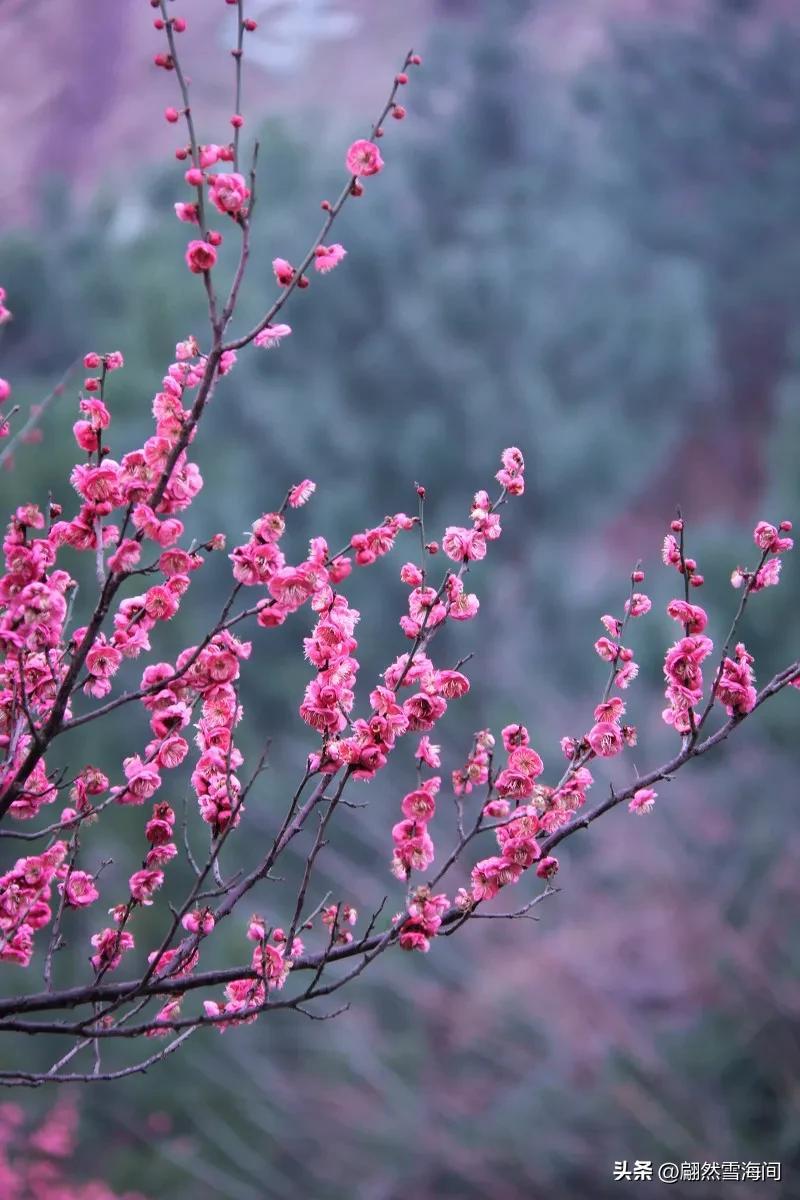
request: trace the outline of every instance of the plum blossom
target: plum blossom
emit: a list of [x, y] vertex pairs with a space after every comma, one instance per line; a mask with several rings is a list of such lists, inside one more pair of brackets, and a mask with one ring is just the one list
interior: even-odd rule
[[371, 141], [364, 139], [359, 139], [352, 143], [346, 152], [346, 166], [349, 173], [356, 177], [367, 177], [378, 173], [383, 169], [384, 163], [379, 148]]

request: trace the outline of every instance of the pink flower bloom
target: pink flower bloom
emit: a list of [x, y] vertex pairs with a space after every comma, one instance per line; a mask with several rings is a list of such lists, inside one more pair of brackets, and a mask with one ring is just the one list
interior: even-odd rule
[[541, 859], [536, 866], [536, 874], [541, 878], [548, 880], [556, 874], [559, 868], [559, 864], [558, 859], [553, 856], [548, 856]]
[[652, 604], [648, 596], [640, 593], [634, 593], [625, 605], [625, 611], [629, 613], [631, 617], [637, 617], [645, 614], [650, 611]]
[[442, 542], [442, 548], [447, 556], [452, 560], [459, 563], [467, 561], [480, 560], [486, 556], [486, 541], [483, 534], [473, 529], [451, 526], [446, 529]]
[[501, 732], [504, 749], [509, 753], [514, 749], [518, 747], [523, 747], [529, 745], [529, 733], [526, 727], [520, 724], [506, 725]]
[[209, 270], [214, 266], [217, 260], [217, 256], [215, 248], [207, 242], [200, 240], [193, 240], [188, 245], [185, 256], [186, 264], [192, 272], [199, 274]]
[[765, 563], [757, 572], [751, 586], [751, 591], [757, 591], [770, 586], [776, 586], [779, 582], [782, 563], [780, 558], [772, 558]]
[[292, 333], [291, 328], [288, 324], [279, 324], [275, 325], [268, 325], [255, 336], [254, 340], [254, 344], [259, 347], [269, 349], [280, 345], [281, 341]]
[[[792, 538], [781, 537], [779, 531], [772, 524], [762, 521], [755, 527], [753, 536], [756, 545], [763, 550], [775, 553], [791, 550], [793, 546]], [[782, 522], [782, 526], [788, 524]]]
[[359, 139], [351, 144], [346, 153], [346, 168], [351, 175], [357, 177], [367, 177], [378, 173], [383, 169], [384, 163], [379, 148], [371, 141], [364, 139]]
[[59, 890], [65, 895], [65, 903], [71, 907], [86, 907], [98, 899], [99, 893], [95, 885], [93, 876], [83, 871], [73, 870], [63, 883], [59, 883]]
[[596, 652], [601, 659], [610, 663], [618, 659], [620, 648], [617, 643], [612, 641], [606, 637], [601, 637], [595, 643], [594, 648]]
[[635, 662], [629, 661], [622, 666], [616, 673], [614, 677], [614, 684], [621, 689], [626, 689], [633, 680], [637, 677], [639, 670], [639, 666]]
[[679, 545], [676, 539], [672, 534], [667, 534], [664, 540], [662, 548], [662, 560], [664, 564], [679, 567], [681, 561]]
[[147, 907], [153, 903], [154, 893], [162, 886], [164, 879], [163, 871], [158, 870], [143, 869], [136, 872], [130, 877], [129, 885], [132, 898]]
[[321, 245], [316, 248], [314, 262], [315, 269], [319, 272], [324, 274], [329, 272], [337, 266], [343, 259], [346, 255], [346, 251], [341, 244], [337, 243], [327, 247]]
[[652, 810], [657, 794], [652, 788], [641, 788], [636, 791], [628, 806], [631, 813], [644, 814], [648, 813]]
[[435, 795], [433, 789], [424, 785], [413, 792], [407, 794], [404, 798], [401, 805], [402, 811], [405, 816], [418, 822], [427, 822], [432, 818], [435, 812]]
[[412, 587], [418, 587], [422, 585], [424, 581], [424, 577], [421, 571], [415, 564], [408, 562], [403, 565], [400, 572], [400, 578], [402, 582]]
[[515, 772], [520, 772], [534, 779], [538, 777], [545, 769], [541, 758], [537, 752], [528, 746], [519, 746], [510, 753], [508, 761], [508, 769]]
[[596, 722], [607, 721], [618, 722], [625, 711], [625, 704], [620, 697], [613, 697], [608, 700], [603, 702], [594, 709], [594, 718]]
[[109, 566], [113, 572], [127, 572], [133, 570], [139, 562], [141, 555], [141, 544], [133, 539], [125, 539], [118, 547], [114, 554], [109, 558]]
[[238, 173], [213, 175], [210, 182], [209, 198], [219, 212], [228, 214], [235, 217], [240, 214], [245, 207], [250, 195], [250, 191], [246, 184], [244, 177]]
[[524, 494], [524, 458], [521, 451], [515, 447], [511, 447], [504, 450], [501, 456], [502, 465], [495, 477], [508, 494], [518, 496]]
[[274, 259], [272, 265], [275, 278], [279, 285], [284, 287], [290, 285], [295, 275], [295, 270], [288, 260], [279, 257]]
[[316, 484], [309, 479], [305, 479], [300, 483], [294, 486], [289, 492], [288, 503], [290, 507], [295, 508], [302, 506], [311, 498], [316, 489]]
[[621, 731], [618, 725], [612, 722], [604, 721], [597, 723], [587, 735], [587, 740], [594, 753], [602, 757], [612, 757], [621, 752], [623, 748], [623, 739]]
[[0, 405], [8, 399], [11, 394], [11, 386], [7, 379], [0, 378]]
[[454, 670], [443, 670], [438, 672], [435, 678], [436, 691], [447, 700], [459, 698], [466, 694], [470, 689], [470, 684], [468, 679], [462, 672]]
[[112, 928], [107, 928], [92, 936], [91, 943], [97, 952], [90, 960], [96, 970], [104, 969], [113, 970], [118, 966], [125, 951], [132, 949], [135, 945], [133, 935], [125, 930], [120, 931]]
[[215, 924], [215, 920], [213, 914], [209, 908], [192, 910], [184, 915], [181, 922], [184, 928], [188, 931], [202, 936], [206, 936], [212, 932]]
[[174, 206], [175, 213], [179, 221], [186, 223], [199, 224], [199, 211], [197, 205], [193, 203], [177, 202]]
[[474, 867], [471, 874], [471, 894], [474, 901], [487, 901], [493, 899], [498, 893], [502, 887], [517, 881], [522, 873], [522, 868], [513, 863], [509, 863], [504, 857], [495, 856], [479, 861]]
[[670, 617], [686, 626], [688, 635], [703, 633], [707, 625], [707, 615], [704, 609], [698, 606], [676, 598], [667, 605], [667, 612]]
[[432, 769], [436, 769], [441, 766], [440, 751], [440, 747], [431, 744], [430, 740], [426, 734], [420, 740], [417, 749], [415, 753], [415, 757], [423, 762]]
[[751, 666], [753, 659], [743, 644], [738, 643], [735, 650], [735, 659], [726, 657], [723, 662], [722, 671], [714, 693], [723, 703], [729, 716], [742, 716], [752, 711], [756, 704], [757, 696]]

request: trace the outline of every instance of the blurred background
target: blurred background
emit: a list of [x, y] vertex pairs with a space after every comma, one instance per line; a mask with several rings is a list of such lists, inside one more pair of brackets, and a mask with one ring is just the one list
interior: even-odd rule
[[[193, 453], [207, 479], [188, 531], [233, 539], [305, 475], [318, 481], [317, 496], [291, 519], [288, 546], [299, 560], [312, 533], [344, 545], [351, 533], [415, 503], [414, 481], [427, 485], [429, 532], [464, 520], [472, 491], [489, 483], [504, 445], [521, 445], [528, 461], [527, 494], [506, 511], [504, 537], [474, 574], [481, 618], [435, 644], [437, 662], [472, 652], [472, 691], [438, 729], [445, 777], [464, 760], [474, 729], [525, 719], [550, 774], [560, 774], [559, 737], [585, 731], [606, 676], [592, 649], [602, 612], [620, 612], [632, 564], [641, 558], [655, 611], [633, 631], [641, 677], [626, 699], [641, 739], [632, 759], [643, 773], [673, 745], [660, 719], [663, 649], [676, 633], [663, 611], [675, 582], [658, 564], [663, 530], [680, 504], [720, 641], [735, 607], [730, 569], [752, 562], [754, 521], [800, 518], [800, 15], [792, 0], [413, 0], [379, 7], [360, 0], [250, 0], [260, 28], [248, 38], [244, 133], [262, 138], [256, 246], [239, 322], [247, 329], [272, 294], [271, 258], [298, 259], [319, 224], [319, 201], [340, 187], [344, 147], [365, 133], [408, 46], [424, 55], [407, 97], [409, 120], [386, 131], [386, 170], [346, 209], [335, 234], [350, 251], [344, 265], [291, 302], [292, 337], [276, 353], [246, 353], [219, 389]], [[283, 1015], [222, 1037], [207, 1030], [153, 1074], [85, 1091], [75, 1172], [172, 1200], [387, 1200], [593, 1198], [658, 1193], [661, 1186], [612, 1183], [615, 1159], [783, 1161], [784, 1184], [730, 1184], [741, 1197], [800, 1195], [800, 976], [798, 969], [797, 693], [774, 700], [734, 742], [663, 787], [653, 815], [640, 821], [619, 810], [563, 847], [559, 894], [537, 909], [538, 922], [479, 922], [425, 956], [388, 955], [356, 984], [349, 1013], [322, 1025]], [[187, 234], [171, 214], [184, 189], [162, 109], [175, 101], [174, 80], [150, 65], [161, 45], [143, 1], [5, 2], [0, 23], [2, 135], [0, 277], [15, 317], [0, 340], [0, 368], [24, 408], [42, 398], [72, 359], [90, 349], [124, 351], [127, 369], [111, 378], [112, 450], [118, 457], [150, 432], [150, 401], [179, 338], [204, 331], [202, 291], [181, 262]], [[309, 672], [298, 649], [308, 623], [302, 614], [278, 631], [253, 631], [241, 741], [250, 761], [271, 737], [271, 768], [247, 808], [250, 839], [233, 839], [226, 867], [249, 863], [252, 840], [268, 839], [313, 741], [295, 714]], [[389, 829], [413, 772], [398, 756], [321, 856], [318, 886], [368, 912], [388, 893], [392, 912], [403, 891], [388, 875]], [[194, 0], [182, 44], [201, 141], [225, 141], [232, 104], [231, 11], [219, 0]], [[22, 445], [0, 483], [3, 506], [54, 496], [69, 508], [75, 387], [47, 413], [41, 444]], [[346, 588], [359, 609], [362, 690], [402, 650], [402, 548]], [[798, 566], [787, 557], [782, 586], [755, 597], [743, 632], [762, 682], [798, 652]], [[144, 714], [126, 712], [93, 746], [63, 750], [118, 775], [123, 754], [148, 739]], [[219, 609], [228, 578], [225, 557], [206, 568], [181, 619], [184, 641], [197, 639]], [[89, 855], [119, 859], [104, 875], [109, 904], [125, 886], [129, 854], [99, 825]], [[4, 1063], [47, 1066], [43, 1045], [3, 1046]], [[242, 957], [242, 927], [218, 931], [229, 962]], [[669, 1194], [718, 1197], [720, 1184], [690, 1183]], [[159, 630], [158, 655], [176, 654], [178, 626]], [[115, 836], [140, 837], [141, 814], [123, 814]], [[4, 966], [1, 991], [39, 984]], [[14, 1094], [35, 1117], [54, 1096]], [[92, 913], [70, 930], [77, 946], [97, 925]], [[441, 849], [453, 831], [436, 818]]]

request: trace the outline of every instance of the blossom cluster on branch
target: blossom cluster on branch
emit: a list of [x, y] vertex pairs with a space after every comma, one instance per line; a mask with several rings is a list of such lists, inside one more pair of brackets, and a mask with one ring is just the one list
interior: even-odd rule
[[[208, 329], [180, 340], [152, 403], [153, 431], [143, 444], [115, 458], [112, 450], [115, 374], [125, 366], [121, 351], [88, 350], [73, 432], [81, 457], [70, 474], [76, 505], [20, 503], [10, 518], [3, 543], [5, 572], [0, 583], [0, 820], [0, 840], [41, 843], [0, 873], [0, 961], [23, 968], [41, 962], [45, 990], [0, 1000], [0, 1033], [70, 1037], [72, 1046], [46, 1073], [0, 1070], [8, 1085], [116, 1078], [163, 1060], [205, 1024], [225, 1029], [289, 1007], [318, 1019], [336, 1015], [307, 1005], [337, 993], [391, 946], [421, 953], [471, 920], [524, 914], [552, 891], [558, 843], [623, 801], [637, 815], [653, 810], [657, 785], [721, 742], [765, 700], [800, 679], [800, 662], [793, 661], [758, 692], [751, 655], [736, 635], [750, 596], [780, 581], [780, 555], [792, 549], [790, 522], [757, 524], [758, 563], [733, 572], [740, 603], [709, 683], [702, 666], [715, 652], [706, 611], [693, 600], [704, 579], [685, 549], [684, 521], [674, 520], [662, 554], [683, 585], [666, 610], [683, 634], [665, 654], [666, 720], [678, 736], [674, 757], [588, 808], [593, 760], [614, 758], [638, 742], [625, 699], [639, 669], [627, 640], [631, 624], [652, 610], [637, 566], [620, 614], [604, 614], [595, 652], [609, 668], [604, 690], [584, 730], [562, 738], [562, 773], [535, 748], [525, 723], [480, 732], [444, 788], [439, 731], [449, 708], [470, 690], [466, 656], [452, 666], [434, 659], [433, 643], [444, 626], [478, 618], [480, 603], [469, 576], [501, 536], [506, 505], [525, 495], [525, 459], [517, 446], [501, 450], [494, 494], [477, 491], [462, 526], [447, 526], [435, 540], [426, 531], [426, 490], [416, 485], [416, 513], [398, 512], [351, 535], [340, 550], [315, 535], [303, 561], [292, 561], [283, 538], [294, 511], [312, 500], [316, 488], [309, 478], [292, 485], [274, 510], [256, 516], [245, 539], [228, 550], [225, 532], [192, 538], [187, 515], [204, 482], [190, 451], [215, 390], [245, 347], [276, 348], [292, 329], [278, 318], [289, 299], [344, 262], [347, 251], [328, 236], [342, 207], [386, 168], [380, 143], [386, 119], [407, 116], [398, 99], [420, 57], [409, 51], [369, 136], [355, 140], [343, 154], [346, 176], [338, 198], [322, 202], [323, 225], [304, 254], [271, 262], [278, 293], [249, 331], [234, 333], [256, 199], [257, 143], [247, 173], [241, 169], [242, 71], [247, 35], [256, 25], [235, 0], [235, 78], [230, 140], [199, 142], [178, 44], [189, 25], [163, 0], [150, 0], [166, 44], [154, 63], [177, 78], [181, 107], [167, 107], [164, 118], [187, 133], [176, 152], [191, 198], [175, 201], [176, 218], [194, 228], [183, 257], [206, 293]], [[289, 622], [297, 631], [312, 675], [296, 705], [310, 742], [298, 784], [276, 820], [271, 846], [249, 868], [224, 878], [222, 849], [248, 822], [247, 806], [265, 763], [247, 764], [236, 735], [243, 716], [239, 684], [251, 661], [268, 655], [270, 631]], [[416, 776], [386, 826], [387, 894], [363, 922], [348, 897], [319, 896], [315, 871], [332, 820], [358, 820], [344, 793], [357, 781], [369, 782], [406, 748]], [[347, 577], [393, 552], [400, 542], [407, 605], [397, 620], [406, 650], [387, 649], [387, 667], [360, 700], [357, 629], [362, 615], [347, 598]], [[211, 554], [230, 559], [231, 591], [207, 634], [168, 662], [158, 658], [158, 626], [181, 619]], [[129, 750], [112, 778], [90, 762], [70, 778], [58, 760], [59, 739], [131, 706], [143, 720], [130, 722]], [[122, 806], [142, 809], [141, 830], [123, 881], [98, 860], [91, 829]], [[227, 917], [239, 922], [242, 954], [231, 966], [205, 969], [206, 944]], [[134, 1067], [105, 1066], [101, 1049], [118, 1038], [159, 1038], [156, 1048]], [[307, 846], [300, 885], [277, 891], [272, 868], [302, 834]], [[91, 557], [98, 591], [93, 605], [85, 605], [67, 564], [74, 551]], [[447, 790], [454, 800], [454, 843], [444, 851], [433, 842], [432, 819]], [[65, 946], [87, 967], [83, 983], [64, 989], [55, 982], [55, 952]], [[196, 809], [179, 842], [172, 792], [188, 776]], [[492, 912], [491, 901], [525, 879], [535, 884], [512, 913]], [[223, 288], [217, 251], [225, 237], [238, 238], [238, 264]], [[138, 915], [153, 907], [163, 916], [160, 941], [141, 945]], [[70, 930], [75, 909], [98, 915], [89, 946], [81, 946]], [[270, 912], [243, 917], [269, 878]], [[138, 686], [120, 690], [116, 675], [141, 663]], [[95, 1068], [77, 1071], [71, 1061], [93, 1047]], [[191, 886], [179, 890], [179, 860], [191, 870]], [[403, 886], [388, 912], [393, 876]], [[198, 857], [190, 845], [202, 832], [205, 849]], [[717, 704], [727, 716], [710, 729]], [[11, 388], [0, 380], [0, 402]]]

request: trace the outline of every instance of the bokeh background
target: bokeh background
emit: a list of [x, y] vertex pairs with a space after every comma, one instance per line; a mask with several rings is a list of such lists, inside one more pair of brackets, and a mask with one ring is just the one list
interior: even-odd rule
[[[630, 566], [641, 558], [656, 606], [634, 632], [642, 671], [628, 710], [641, 729], [634, 761], [642, 772], [665, 755], [671, 739], [660, 721], [661, 657], [676, 628], [662, 613], [675, 581], [657, 563], [663, 528], [681, 505], [720, 639], [735, 604], [729, 571], [751, 559], [754, 520], [800, 517], [800, 17], [792, 0], [433, 0], [377, 5], [360, 0], [251, 0], [260, 28], [248, 41], [245, 133], [262, 137], [258, 232], [242, 313], [255, 317], [272, 291], [271, 257], [299, 257], [341, 177], [343, 147], [364, 132], [409, 44], [425, 57], [408, 95], [409, 120], [387, 131], [385, 172], [345, 212], [336, 233], [350, 251], [344, 266], [292, 302], [293, 337], [275, 354], [247, 354], [220, 387], [195, 451], [206, 479], [190, 532], [238, 534], [306, 474], [319, 483], [314, 502], [294, 516], [289, 540], [299, 558], [312, 532], [337, 545], [387, 512], [414, 508], [414, 480], [427, 484], [431, 526], [462, 521], [471, 494], [492, 476], [501, 447], [519, 443], [529, 460], [527, 495], [507, 512], [506, 535], [475, 575], [481, 620], [436, 645], [443, 661], [473, 651], [471, 696], [452, 707], [441, 733], [447, 771], [461, 764], [474, 729], [525, 719], [550, 771], [558, 771], [558, 737], [585, 730], [605, 674], [592, 651], [600, 613], [620, 610]], [[721, 753], [677, 777], [645, 821], [617, 811], [563, 848], [559, 893], [529, 922], [480, 922], [423, 956], [387, 955], [354, 989], [351, 1012], [323, 1025], [284, 1015], [223, 1037], [203, 1031], [160, 1071], [83, 1093], [81, 1145], [73, 1170], [174, 1200], [401, 1200], [527, 1200], [659, 1194], [660, 1185], [612, 1183], [614, 1160], [782, 1160], [784, 1184], [727, 1184], [741, 1197], [800, 1195], [800, 976], [798, 970], [797, 694], [777, 699]], [[150, 400], [178, 339], [203, 329], [202, 293], [181, 262], [186, 233], [170, 212], [183, 187], [162, 113], [175, 82], [149, 64], [160, 45], [144, 0], [5, 1], [0, 14], [1, 278], [16, 319], [2, 331], [0, 367], [24, 407], [44, 396], [68, 363], [88, 349], [122, 349], [127, 368], [112, 379], [113, 449], [119, 455], [148, 435]], [[259, 633], [245, 684], [248, 756], [272, 738], [271, 768], [245, 817], [253, 840], [266, 840], [312, 741], [295, 713], [308, 673], [299, 651], [306, 620]], [[399, 761], [377, 780], [320, 861], [320, 885], [366, 910], [401, 891], [388, 875], [388, 830], [410, 774]], [[202, 141], [224, 141], [231, 106], [230, 11], [220, 0], [193, 0], [184, 42]], [[74, 388], [49, 411], [41, 444], [22, 446], [0, 483], [4, 508], [48, 494], [69, 505]], [[364, 682], [401, 651], [399, 551], [348, 589], [364, 616], [360, 640]], [[798, 567], [788, 558], [781, 587], [755, 597], [744, 630], [762, 681], [798, 651]], [[145, 715], [130, 715], [67, 753], [117, 772], [134, 724], [144, 745]], [[224, 560], [206, 570], [180, 626], [194, 639], [218, 610], [227, 583]], [[104, 877], [124, 888], [126, 850], [99, 827], [91, 853], [120, 860]], [[2, 1046], [4, 1063], [45, 1064], [43, 1046]], [[722, 1185], [685, 1184], [670, 1195], [718, 1197]], [[2, 990], [36, 985], [3, 967]], [[35, 1115], [53, 1096], [14, 1095]], [[174, 655], [178, 630], [163, 629], [158, 651]], [[240, 956], [242, 929], [229, 929], [227, 953]], [[75, 919], [76, 946], [94, 926]]]

